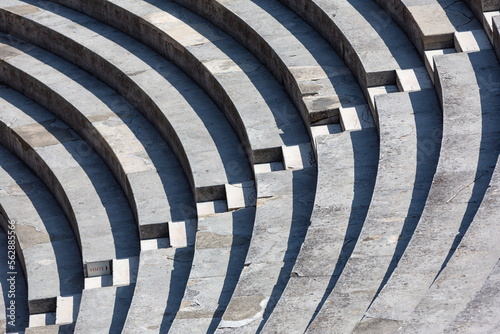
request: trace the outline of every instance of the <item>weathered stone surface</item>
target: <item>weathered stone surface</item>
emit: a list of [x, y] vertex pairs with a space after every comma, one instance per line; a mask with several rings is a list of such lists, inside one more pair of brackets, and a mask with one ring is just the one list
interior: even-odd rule
[[189, 248], [182, 249], [168, 248], [154, 250], [142, 251], [140, 255], [139, 270], [132, 301], [122, 333], [158, 333], [164, 324], [164, 317], [176, 310], [180, 303], [191, 265], [193, 251]]
[[[71, 61], [89, 71], [118, 91], [153, 123], [170, 145], [180, 161], [194, 188], [198, 200], [212, 200], [223, 195], [212, 190], [224, 184], [247, 181], [250, 177], [250, 172], [243, 152], [238, 150], [238, 140], [220, 112], [205, 94], [180, 71], [158, 55], [143, 47], [136, 41], [114, 30], [76, 12], [60, 7], [56, 14], [51, 12], [36, 13], [23, 17], [11, 13], [15, 19], [35, 27], [31, 30], [15, 31], [16, 24], [10, 32], [21, 34], [25, 38]], [[57, 45], [50, 42], [52, 38], [66, 42]], [[79, 58], [74, 56], [74, 47], [81, 50]], [[38, 34], [42, 29], [47, 34]], [[196, 104], [191, 102], [196, 95]], [[191, 136], [194, 130], [198, 136]], [[100, 61], [92, 61], [95, 57]]]
[[496, 125], [500, 121], [488, 118], [488, 122], [483, 121], [490, 111], [481, 106], [499, 106], [498, 96], [489, 93], [487, 84], [483, 79], [488, 72], [493, 78], [500, 78], [500, 74], [492, 51], [484, 51], [478, 53], [445, 55], [435, 58], [439, 90], [441, 95], [444, 116], [443, 127], [443, 138], [438, 166], [425, 208], [412, 238], [392, 275], [367, 313], [368, 317], [404, 321], [419, 304], [440, 271], [459, 233], [470, 224], [488, 186], [491, 176], [491, 168], [496, 162], [498, 147], [490, 142], [490, 138], [499, 138], [500, 134]]
[[82, 295], [79, 313], [75, 327], [75, 333], [121, 333], [123, 328], [134, 290], [134, 285], [130, 286], [112, 287], [107, 287], [92, 289], [84, 289]]
[[443, 332], [447, 334], [456, 333], [494, 333], [498, 331], [499, 325], [500, 304], [499, 306], [500, 294], [499, 284], [500, 282], [500, 264], [497, 262], [481, 289], [475, 294], [473, 298], [461, 312], [457, 316], [453, 322]]
[[[17, 134], [17, 128], [11, 128], [1, 118], [0, 123], [9, 130], [2, 139], [3, 144], [15, 152], [26, 163], [31, 166], [35, 172], [44, 182], [54, 195], [71, 223], [80, 246], [84, 265], [91, 262], [110, 260], [118, 256], [132, 256], [138, 252], [138, 242], [132, 214], [124, 197], [110, 172], [102, 162], [88, 146], [80, 139], [75, 136], [76, 140], [38, 147], [29, 141], [31, 137], [26, 138], [22, 137], [26, 132], [21, 131]], [[16, 101], [27, 99], [16, 94], [15, 99], [2, 100], [2, 109], [10, 109], [9, 115], [15, 114], [17, 118], [26, 120], [30, 118], [35, 122], [36, 114], [47, 112], [34, 104], [25, 102], [18, 105]], [[51, 129], [70, 131], [69, 127], [61, 122], [54, 122], [42, 129], [47, 133], [51, 133]]]
[[[408, 217], [420, 216], [419, 210], [412, 210], [412, 206], [422, 209], [437, 161], [437, 151], [422, 164], [417, 164], [418, 140], [430, 138], [434, 130], [440, 128], [439, 108], [434, 92], [430, 91], [409, 93], [403, 92], [377, 96], [376, 101], [379, 118], [380, 145], [379, 162], [373, 195], [366, 218], [353, 252], [337, 282], [308, 331], [312, 333], [320, 333], [329, 330], [340, 333], [352, 331], [373, 299], [390, 265], [401, 235], [405, 233], [404, 227], [408, 224], [417, 224], [414, 217], [412, 222]], [[428, 109], [428, 102], [418, 103], [426, 100], [432, 103], [434, 108]]]

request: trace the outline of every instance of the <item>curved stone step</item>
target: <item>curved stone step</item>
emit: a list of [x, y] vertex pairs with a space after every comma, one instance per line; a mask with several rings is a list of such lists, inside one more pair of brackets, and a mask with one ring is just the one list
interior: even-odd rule
[[347, 132], [317, 137], [318, 177], [314, 207], [309, 228], [295, 265], [289, 282], [269, 319], [263, 328], [263, 333], [303, 333], [327, 294], [339, 272], [340, 264], [345, 261], [348, 250], [355, 243], [369, 207], [377, 169], [379, 139], [375, 128], [362, 131]]
[[420, 332], [424, 333], [442, 333], [446, 328], [474, 297], [475, 292], [479, 291], [500, 258], [500, 230], [499, 226], [500, 220], [500, 213], [497, 206], [500, 201], [500, 163], [497, 164], [489, 186], [474, 219], [452, 257], [431, 286], [423, 299], [402, 325], [398, 333]]
[[500, 81], [500, 71], [495, 57], [491, 49], [482, 52], [453, 54], [434, 57], [436, 69], [436, 84], [444, 114], [442, 147], [437, 169], [424, 211], [413, 236], [397, 267], [366, 314], [365, 321], [374, 317], [374, 322], [379, 321], [397, 328], [399, 322], [406, 320], [424, 296], [440, 271], [447, 263], [475, 215], [489, 183], [499, 150], [497, 143], [500, 137], [498, 110], [500, 103], [496, 88], [490, 84]]
[[339, 0], [280, 0], [302, 17], [324, 37], [338, 52], [354, 74], [362, 88], [377, 86], [392, 85], [396, 83], [396, 70], [416, 68], [423, 66], [412, 46], [396, 24], [376, 3], [371, 0], [343, 1]]
[[[0, 329], [2, 333], [9, 332], [21, 332], [28, 326], [29, 322], [28, 297], [28, 291], [24, 274], [18, 257], [15, 258], [15, 267], [10, 267], [9, 261], [8, 236], [1, 228], [0, 230], [0, 287], [2, 294], [0, 298]], [[1, 212], [0, 219], [3, 223], [6, 218]], [[2, 151], [6, 149], [2, 148]]]
[[121, 30], [149, 46], [173, 62], [189, 75], [203, 88], [225, 114], [245, 146], [250, 149], [249, 155], [251, 163], [265, 163], [282, 160], [280, 147], [301, 144], [309, 140], [303, 129], [302, 121], [280, 85], [253, 55], [219, 29], [197, 15], [186, 10], [179, 5], [170, 1], [139, 0], [113, 1], [104, 0], [92, 2], [78, 1], [71, 3], [64, 1], [54, 1], [81, 11]]
[[[134, 212], [139, 227], [140, 239], [168, 237], [168, 223], [174, 221], [185, 221], [196, 217], [192, 194], [181, 168], [172, 152], [152, 125], [114, 91], [92, 76], [52, 54], [26, 43], [12, 39], [8, 41], [2, 38], [4, 42], [8, 42], [18, 48], [9, 48], [9, 44], [4, 44], [0, 52], [0, 56], [7, 71], [0, 72], [0, 79], [50, 110], [54, 114], [69, 125], [86, 140], [107, 164], [120, 184]], [[26, 53], [17, 52], [21, 49], [30, 50]], [[14, 57], [15, 52], [20, 53]]]
[[[203, 92], [183, 73], [159, 55], [135, 40], [109, 27], [75, 11], [59, 6], [55, 13], [33, 5], [36, 1], [7, 0], [2, 6], [1, 12], [4, 17], [3, 22], [12, 22], [2, 28], [52, 52], [87, 70], [119, 92], [154, 125], [167, 141], [178, 157], [185, 171], [198, 202], [225, 198], [224, 185], [228, 183], [240, 183], [248, 180], [252, 177], [242, 150], [238, 150], [239, 142], [224, 116]], [[192, 136], [193, 130], [198, 136]]]
[[128, 285], [126, 286], [113, 286], [90, 289], [84, 289], [82, 295], [79, 313], [74, 332], [76, 334], [85, 334], [89, 333], [102, 334], [117, 334], [121, 333], [134, 291], [134, 285]]
[[330, 46], [308, 25], [285, 7], [276, 1], [207, 1], [202, 5], [195, 1], [173, 0], [203, 16], [232, 36], [256, 55], [285, 87], [307, 124], [320, 121], [327, 122], [337, 122], [340, 109], [365, 104], [362, 93], [348, 69]]
[[183, 298], [178, 309], [167, 310], [165, 322], [163, 329], [172, 333], [193, 333], [212, 332], [216, 329], [221, 316], [228, 304], [244, 265], [245, 258], [250, 242], [256, 209], [251, 207], [231, 212], [213, 215], [199, 219], [198, 223], [193, 261]]
[[500, 314], [500, 291], [499, 287], [500, 281], [500, 262], [497, 262], [481, 289], [475, 294], [473, 299], [468, 304], [464, 310], [458, 314], [455, 320], [445, 329], [443, 333], [450, 334], [469, 334], [484, 333], [493, 334], [497, 332], [500, 327], [498, 314]]
[[[168, 325], [166, 320], [171, 320], [170, 315], [175, 313], [182, 298], [190, 270], [193, 257], [193, 251], [192, 247], [182, 248], [161, 248], [155, 247], [142, 247], [140, 255], [138, 274], [133, 298], [126, 319], [122, 333], [152, 333], [165, 332]], [[148, 244], [154, 240], [147, 240]]]
[[353, 251], [330, 294], [308, 328], [307, 333], [323, 333], [329, 331], [336, 333], [348, 333], [352, 331], [375, 296], [388, 271], [397, 264], [399, 249], [407, 243], [422, 211], [436, 166], [439, 149], [425, 152], [426, 156], [422, 158], [422, 142], [431, 141], [438, 147], [440, 137], [435, 138], [441, 127], [439, 105], [432, 89], [409, 93], [403, 92], [377, 96], [375, 102], [377, 106], [380, 128], [380, 148], [378, 168], [373, 194], [366, 218]]
[[306, 169], [280, 171], [257, 174], [257, 209], [251, 238], [243, 269], [227, 307], [218, 326], [217, 332], [255, 332], [265, 321], [279, 299], [288, 281], [294, 263], [305, 235], [309, 222], [313, 201], [316, 173], [315, 168], [304, 168]]
[[483, 20], [483, 16], [484, 12], [499, 11], [500, 9], [500, 2], [499, 2], [495, 0], [464, 0], [464, 1], [471, 9], [475, 15], [477, 19], [481, 22]]
[[[81, 257], [76, 239], [68, 221], [50, 193], [40, 180], [33, 175], [21, 161], [14, 157], [11, 153], [1, 146], [0, 151], [0, 190], [0, 210], [5, 219], [1, 221], [4, 231], [10, 231], [8, 222], [15, 222], [15, 230], [18, 247], [17, 253], [27, 281], [29, 314], [56, 312], [57, 296], [81, 293], [83, 286], [83, 277]], [[0, 99], [4, 98], [8, 91], [2, 87], [0, 94]]]
[[[138, 254], [139, 248], [137, 229], [132, 213], [123, 194], [111, 173], [89, 146], [82, 140], [65, 124], [41, 107], [19, 94], [8, 94], [12, 97], [0, 100], [2, 111], [0, 122], [2, 143], [27, 164], [52, 192], [71, 224], [79, 244], [83, 263], [88, 275], [89, 266], [103, 261], [109, 266], [111, 260], [118, 258], [129, 258]], [[0, 92], [8, 89], [4, 87]]]

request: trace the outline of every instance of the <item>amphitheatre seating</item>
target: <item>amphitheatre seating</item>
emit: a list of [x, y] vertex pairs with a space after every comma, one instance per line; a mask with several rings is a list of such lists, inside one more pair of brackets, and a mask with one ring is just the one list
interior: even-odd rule
[[411, 45], [396, 25], [378, 5], [371, 0], [354, 1], [306, 0], [280, 0], [302, 17], [324, 37], [335, 49], [354, 74], [360, 85], [363, 89], [375, 86], [395, 85], [396, 81], [395, 71], [399, 69], [413, 69], [421, 66], [420, 62]]
[[365, 320], [376, 318], [372, 322], [381, 322], [388, 325], [405, 320], [417, 306], [457, 246], [472, 220], [486, 191], [498, 153], [497, 143], [499, 138], [498, 97], [486, 78], [490, 77], [493, 83], [500, 79], [498, 64], [491, 49], [479, 52], [452, 54], [435, 57], [437, 91], [440, 96], [444, 116], [443, 127], [443, 137], [439, 162], [432, 186], [422, 216], [411, 240], [397, 267], [366, 314]]
[[479, 291], [500, 258], [500, 246], [498, 242], [500, 230], [498, 225], [500, 221], [499, 213], [496, 206], [500, 201], [500, 194], [499, 190], [500, 182], [500, 164], [498, 163], [481, 205], [461, 242], [450, 260], [431, 286], [423, 299], [401, 326], [400, 332], [411, 331], [424, 333], [442, 333], [448, 324], [452, 322], [460, 311], [464, 309], [467, 304], [474, 296], [475, 292]]
[[[55, 312], [57, 296], [80, 293], [83, 287], [83, 276], [81, 260], [77, 242], [70, 225], [54, 198], [43, 185], [27, 168], [24, 164], [5, 149], [1, 147], [0, 154], [0, 189], [4, 189], [5, 193], [0, 193], [0, 208], [6, 219], [1, 222], [4, 231], [9, 231], [7, 220], [16, 222], [16, 235], [19, 246], [17, 252], [24, 272], [26, 276], [28, 288], [28, 303], [30, 314]], [[0, 99], [10, 99], [15, 98], [17, 93], [13, 93], [8, 88], [0, 87]], [[2, 114], [0, 118], [5, 122], [13, 121]]]
[[378, 154], [378, 138], [375, 128], [361, 130], [317, 137], [318, 175], [316, 194], [310, 225], [302, 247], [292, 271], [292, 276], [273, 312], [263, 328], [263, 332], [282, 333], [304, 332], [323, 298], [337, 273], [336, 263], [345, 262], [348, 252], [345, 245], [353, 245], [358, 236], [369, 206], [377, 170]]
[[310, 164], [306, 163], [303, 159], [303, 169], [292, 169], [257, 174], [257, 206], [252, 234], [243, 269], [227, 307], [218, 326], [220, 332], [235, 330], [249, 332], [255, 331], [260, 325], [263, 315], [270, 312], [279, 298], [290, 276], [292, 267], [301, 245], [308, 225], [314, 193], [316, 171]]
[[245, 256], [249, 246], [255, 212], [255, 208], [251, 207], [235, 211], [217, 214], [199, 219], [193, 260], [185, 292], [177, 312], [171, 313], [167, 311], [164, 327], [174, 333], [208, 332], [209, 328], [214, 329], [218, 326], [215, 320], [219, 319], [228, 303], [244, 264]]
[[82, 295], [79, 314], [75, 327], [75, 333], [93, 333], [98, 334], [113, 333], [117, 334], [121, 332], [134, 290], [134, 285], [128, 285], [126, 286], [111, 286], [92, 289], [84, 289]]
[[346, 108], [361, 104], [364, 100], [358, 86], [345, 65], [326, 42], [309, 26], [285, 7], [276, 1], [208, 1], [201, 5], [197, 2], [180, 0], [174, 0], [205, 17], [231, 35], [256, 55], [285, 87], [307, 123], [312, 123], [323, 120], [328, 122], [332, 122], [331, 118], [339, 117], [339, 108]]
[[[4, 29], [52, 52], [87, 70], [116, 90], [154, 124], [176, 154], [189, 179], [197, 202], [206, 201], [225, 198], [224, 185], [228, 183], [240, 183], [248, 180], [251, 176], [243, 152], [238, 151], [238, 141], [224, 117], [207, 96], [179, 70], [160, 56], [129, 37], [84, 15], [63, 7], [58, 7], [57, 14], [32, 5], [34, 1], [7, 0], [0, 11], [5, 20], [11, 22]], [[194, 130], [198, 136], [191, 135]]]
[[476, 17], [480, 22], [484, 22], [485, 28], [486, 28], [486, 24], [487, 23], [482, 20], [484, 20], [484, 16], [483, 16], [485, 12], [499, 11], [500, 9], [500, 4], [498, 1], [494, 0], [464, 0], [469, 6]]
[[[170, 1], [137, 0], [117, 1], [102, 0], [91, 3], [84, 1], [55, 1], [61, 4], [72, 7], [111, 25], [146, 44], [173, 62], [189, 75], [205, 90], [224, 113], [241, 139], [242, 143], [250, 149], [249, 155], [251, 163], [264, 163], [282, 160], [281, 145], [297, 145], [309, 140], [301, 131], [295, 131], [302, 121], [288, 100], [284, 91], [265, 68], [250, 53], [224, 33], [197, 15], [184, 10], [181, 6]], [[266, 135], [262, 136], [264, 130]]]
[[[63, 123], [54, 116], [19, 94], [13, 100], [1, 100], [3, 110], [1, 122], [2, 132], [2, 144], [11, 150], [30, 167], [52, 192], [72, 225], [82, 253], [83, 266], [87, 269], [89, 264], [120, 258], [134, 257], [138, 252], [137, 228], [134, 223], [133, 216], [114, 178], [104, 164], [87, 145]], [[14, 61], [17, 49], [9, 48], [11, 55], [10, 61]], [[2, 63], [1, 70], [6, 70]], [[6, 51], [5, 46], [1, 50]]]
[[413, 92], [399, 92], [375, 97], [379, 120], [380, 148], [378, 169], [373, 194], [368, 212], [352, 254], [340, 275], [333, 290], [308, 328], [309, 333], [322, 333], [330, 331], [341, 333], [348, 333], [353, 329], [375, 296], [387, 272], [395, 263], [395, 253], [408, 241], [421, 213], [429, 190], [436, 164], [439, 150], [426, 152], [425, 158], [421, 156], [423, 148], [417, 145], [427, 140], [434, 140], [435, 133], [439, 131], [441, 125], [439, 108], [435, 94], [431, 89]]
[[[135, 214], [141, 238], [155, 238], [168, 236], [168, 222], [186, 220], [195, 218], [192, 196], [188, 183], [184, 179], [183, 172], [172, 153], [161, 137], [147, 121], [115, 92], [98, 80], [60, 58], [33, 46], [28, 54], [20, 55], [19, 60], [4, 62], [9, 69], [0, 75], [2, 80], [47, 108], [69, 125], [85, 139], [107, 164], [119, 182]], [[181, 209], [171, 209], [180, 205]]]
[[497, 262], [481, 289], [475, 294], [473, 299], [468, 304], [464, 310], [458, 314], [456, 318], [443, 332], [447, 334], [466, 333], [472, 334], [479, 333], [493, 333], [497, 332], [500, 325], [498, 315], [500, 311], [500, 292], [499, 288], [500, 268], [500, 262]]
[[[140, 257], [139, 268], [134, 294], [122, 332], [131, 334], [138, 333], [153, 333], [164, 332], [167, 326], [166, 319], [171, 321], [171, 317], [166, 316], [175, 313], [179, 307], [191, 267], [193, 256], [193, 251], [192, 247], [179, 248], [158, 248], [158, 245], [152, 247], [149, 245], [153, 240], [142, 241]], [[168, 240], [162, 241], [168, 245]], [[161, 285], [156, 283], [162, 281]], [[146, 247], [144, 245], [148, 243]]]

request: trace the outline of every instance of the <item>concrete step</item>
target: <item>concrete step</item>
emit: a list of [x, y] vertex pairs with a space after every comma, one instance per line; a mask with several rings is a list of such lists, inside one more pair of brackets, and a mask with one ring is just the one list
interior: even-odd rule
[[318, 175], [314, 206], [308, 231], [293, 269], [289, 282], [269, 319], [263, 328], [263, 332], [287, 333], [304, 332], [329, 289], [335, 276], [338, 276], [337, 261], [344, 261], [347, 253], [357, 238], [370, 204], [377, 168], [379, 140], [376, 130], [372, 129], [321, 136], [317, 137]]
[[365, 103], [362, 92], [346, 66], [331, 47], [316, 32], [297, 16], [277, 1], [210, 1], [201, 6], [195, 2], [180, 0], [175, 1], [205, 17], [232, 36], [256, 55], [285, 87], [306, 122], [311, 123], [321, 121], [338, 122], [340, 107], [346, 108]]
[[[251, 178], [251, 172], [243, 151], [239, 149], [239, 141], [224, 116], [207, 96], [185, 74], [162, 57], [142, 44], [110, 27], [72, 10], [58, 6], [56, 12], [46, 11], [36, 5], [36, 1], [9, 0], [2, 5], [1, 14], [19, 23], [7, 25], [4, 29], [52, 52], [85, 69], [120, 93], [152, 123], [167, 141], [182, 165], [189, 180], [197, 201], [204, 201], [225, 198], [224, 185], [228, 183], [237, 183], [247, 181]], [[53, 43], [54, 38], [62, 43]], [[198, 136], [191, 136], [194, 131]]]
[[372, 0], [353, 1], [307, 0], [280, 0], [302, 17], [313, 27], [333, 46], [349, 67], [363, 89], [375, 86], [395, 85], [396, 81], [395, 70], [406, 69], [421, 67], [422, 63], [410, 42], [394, 21]]
[[19, 94], [15, 94], [7, 87], [0, 89], [2, 110], [0, 122], [2, 130], [1, 141], [35, 172], [53, 194], [70, 222], [79, 243], [83, 265], [88, 273], [92, 266], [99, 264], [103, 261], [109, 266], [111, 259], [135, 256], [139, 253], [139, 241], [133, 215], [123, 194], [112, 174], [91, 148], [64, 123], [46, 110]]
[[290, 277], [292, 268], [298, 254], [307, 229], [313, 204], [316, 175], [315, 167], [296, 170], [288, 170], [257, 174], [257, 206], [254, 226], [250, 243], [242, 271], [230, 301], [220, 321], [215, 322], [219, 330], [226, 328], [230, 331], [245, 332], [253, 332], [264, 324], [280, 297]]
[[121, 333], [134, 291], [135, 285], [129, 285], [118, 287], [114, 286], [83, 290], [79, 313], [74, 332], [75, 334], [82, 333], [92, 333], [99, 334], [110, 333]]
[[179, 307], [189, 274], [193, 256], [193, 251], [192, 247], [180, 248], [155, 248], [149, 249], [144, 248], [141, 250], [138, 275], [133, 297], [132, 302], [128, 311], [122, 333], [151, 333], [166, 332], [167, 327], [173, 318], [173, 315]]
[[54, 198], [38, 178], [32, 174], [24, 164], [11, 153], [3, 147], [0, 150], [0, 190], [0, 207], [4, 218], [1, 222], [3, 230], [16, 235], [18, 248], [16, 250], [20, 260], [19, 271], [23, 270], [27, 278], [29, 314], [56, 312], [57, 297], [62, 295], [80, 293], [83, 287], [83, 276], [81, 258], [79, 251], [78, 244], [70, 225]]
[[[150, 123], [113, 90], [92, 76], [58, 57], [27, 43], [20, 45], [21, 41], [4, 40], [1, 55], [4, 67], [10, 69], [0, 74], [2, 80], [48, 109], [83, 137], [108, 165], [126, 195], [137, 221], [141, 238], [155, 238], [168, 236], [168, 223], [174, 221], [185, 221], [196, 217], [195, 209], [189, 185], [177, 160], [160, 135]], [[29, 54], [20, 51], [29, 48]], [[16, 51], [19, 56], [12, 56]], [[10, 46], [17, 44], [16, 48]]]
[[500, 238], [498, 225], [500, 221], [499, 212], [496, 207], [500, 200], [500, 165], [498, 161], [489, 187], [471, 224], [449, 262], [430, 287], [423, 299], [401, 326], [400, 331], [414, 331], [430, 333], [442, 333], [474, 297], [475, 293], [479, 291], [500, 258], [500, 246], [498, 242]]
[[252, 207], [229, 212], [212, 215], [198, 220], [194, 255], [191, 269], [180, 307], [171, 314], [171, 318], [166, 321], [166, 327], [172, 333], [204, 332], [215, 330], [222, 314], [226, 308], [228, 304], [244, 265], [245, 258], [250, 242], [256, 209]]
[[[55, 1], [61, 4], [72, 7], [111, 25], [146, 44], [177, 65], [202, 87], [224, 113], [247, 149], [252, 163], [264, 163], [281, 160], [279, 148], [283, 145], [294, 145], [307, 142], [308, 138], [300, 117], [281, 86], [253, 55], [227, 35], [204, 19], [184, 9], [179, 5], [170, 1], [156, 1], [129, 0], [125, 1], [98, 1], [91, 4], [81, 0], [70, 4], [65, 1]], [[150, 33], [155, 30], [155, 37]]]
[[[347, 333], [352, 331], [375, 296], [388, 270], [392, 270], [398, 260], [398, 252], [409, 240], [424, 206], [436, 166], [439, 152], [439, 138], [433, 138], [441, 127], [439, 105], [433, 89], [414, 92], [403, 92], [380, 95], [375, 98], [380, 126], [380, 147], [378, 167], [373, 194], [366, 217], [353, 251], [334, 286], [318, 313], [308, 328], [308, 332], [321, 333], [329, 330], [340, 333]], [[426, 156], [422, 158], [422, 144], [425, 140], [435, 144], [435, 149], [423, 152]]]
[[499, 102], [492, 83], [500, 81], [500, 72], [495, 56], [491, 50], [481, 52], [444, 55], [435, 58], [436, 70], [436, 84], [443, 110], [443, 136], [440, 156], [437, 169], [425, 208], [412, 238], [396, 268], [367, 312], [366, 317], [381, 319], [388, 323], [406, 320], [425, 295], [440, 271], [445, 266], [471, 222], [487, 189], [499, 151], [497, 143], [500, 138], [498, 111]]
[[482, 333], [495, 333], [500, 326], [498, 314], [500, 314], [500, 289], [498, 288], [500, 283], [500, 262], [497, 262], [481, 289], [475, 294], [473, 298], [461, 312], [457, 316], [453, 322], [442, 332], [448, 334], [453, 333], [467, 334]]

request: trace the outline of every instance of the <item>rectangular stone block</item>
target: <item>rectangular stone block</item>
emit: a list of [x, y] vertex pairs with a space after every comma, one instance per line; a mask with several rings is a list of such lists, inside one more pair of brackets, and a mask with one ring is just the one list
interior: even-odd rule
[[432, 81], [427, 72], [425, 66], [420, 68], [411, 69], [405, 70], [396, 70], [397, 84], [399, 91], [406, 92], [419, 91], [425, 89], [432, 89], [433, 87]]
[[310, 144], [300, 144], [302, 145], [288, 146], [282, 146], [283, 152], [284, 161], [284, 165], [285, 169], [291, 169], [295, 170], [307, 168], [315, 166], [316, 163], [314, 153]]
[[153, 250], [170, 247], [170, 242], [169, 238], [156, 238], [158, 239], [153, 239], [141, 240], [141, 251]]
[[484, 30], [471, 30], [473, 31], [455, 32], [454, 36], [455, 48], [458, 52], [478, 52], [482, 50], [491, 49], [492, 46]]
[[225, 184], [228, 211], [231, 211], [247, 207], [255, 206], [256, 202], [256, 192], [254, 182], [244, 182], [246, 183], [234, 184]]
[[56, 319], [55, 324], [66, 324], [75, 323], [77, 318], [80, 304], [81, 300], [81, 294], [76, 294], [78, 295], [66, 296], [64, 297], [58, 296], [57, 300]]
[[139, 262], [139, 257], [133, 257], [125, 259], [113, 259], [113, 284], [114, 286], [134, 284], [136, 282]]
[[348, 108], [340, 108], [341, 124], [343, 131], [354, 131], [361, 130], [367, 128], [375, 127], [375, 123], [369, 109], [368, 105], [362, 105]]
[[189, 221], [175, 222], [169, 222], [169, 231], [170, 243], [172, 247], [184, 247], [191, 246], [195, 244], [196, 229], [196, 220], [187, 220]]
[[431, 50], [425, 51], [425, 66], [432, 81], [434, 84], [434, 59], [433, 61], [434, 56], [435, 56], [454, 53], [457, 51], [456, 50], [452, 48], [446, 48], [448, 49]]

